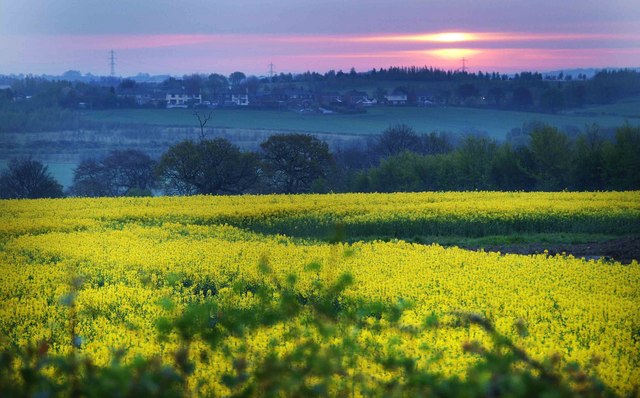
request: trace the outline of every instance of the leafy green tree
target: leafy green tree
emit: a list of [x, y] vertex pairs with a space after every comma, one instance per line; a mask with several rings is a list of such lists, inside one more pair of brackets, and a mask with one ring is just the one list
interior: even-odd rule
[[510, 144], [502, 144], [497, 150], [491, 163], [490, 178], [492, 188], [504, 191], [523, 190], [531, 190], [535, 184], [535, 180], [528, 170], [526, 161], [530, 154], [527, 148], [521, 147], [513, 149]]
[[126, 90], [130, 90], [135, 88], [136, 86], [136, 81], [128, 78], [124, 78], [118, 85], [118, 89], [119, 91]]
[[248, 94], [254, 95], [258, 92], [260, 85], [260, 80], [255, 76], [252, 75], [243, 80], [241, 84], [242, 88], [244, 88]]
[[112, 187], [117, 196], [127, 195], [132, 191], [149, 191], [155, 188], [156, 183], [154, 170], [156, 162], [145, 153], [138, 150], [129, 149], [112, 151], [102, 162], [110, 177]]
[[233, 86], [236, 87], [240, 85], [246, 78], [246, 75], [242, 72], [237, 71], [232, 73], [231, 73], [228, 79], [229, 83]]
[[239, 148], [225, 139], [218, 138], [211, 140], [205, 140], [199, 143], [198, 147], [200, 164], [198, 178], [196, 182], [200, 193], [207, 194], [239, 194], [245, 192], [256, 184], [258, 179], [258, 159], [255, 153], [247, 152], [241, 152]]
[[188, 75], [183, 76], [183, 87], [186, 93], [192, 95], [199, 95], [201, 92], [204, 85], [204, 80], [202, 76], [198, 74], [194, 74]]
[[559, 132], [557, 128], [549, 126], [544, 126], [534, 130], [531, 134], [531, 138], [529, 146], [534, 162], [534, 167], [533, 174], [536, 180], [536, 189], [553, 191], [560, 190], [567, 188], [570, 173], [572, 153], [569, 141], [566, 135]]
[[185, 195], [191, 195], [199, 193], [197, 182], [199, 178], [200, 168], [200, 152], [197, 144], [192, 141], [184, 141], [170, 147], [161, 157], [157, 166], [156, 172], [165, 191], [170, 194]]
[[604, 168], [606, 181], [610, 189], [627, 190], [640, 189], [640, 127], [634, 127], [627, 125], [616, 130], [615, 143], [606, 145], [604, 149]]
[[41, 163], [32, 159], [14, 159], [9, 160], [8, 169], [3, 171], [0, 175], [0, 198], [5, 199], [25, 199], [48, 198], [58, 198], [63, 196], [62, 186], [49, 174], [48, 168]]
[[564, 105], [564, 97], [562, 92], [556, 88], [549, 88], [543, 92], [540, 98], [540, 104], [543, 109], [548, 112], [556, 114]]
[[214, 99], [219, 94], [226, 92], [228, 89], [229, 83], [228, 78], [224, 76], [219, 74], [210, 74], [204, 82], [205, 89], [205, 93], [208, 99]]
[[604, 164], [604, 155], [605, 141], [600, 132], [598, 127], [594, 125], [587, 129], [587, 131], [579, 136], [575, 143], [575, 153], [572, 165], [572, 185], [574, 189], [583, 190], [600, 190], [605, 189], [607, 182], [604, 178], [605, 177]]
[[479, 97], [479, 90], [474, 84], [470, 83], [466, 83], [458, 86], [456, 90], [456, 94], [461, 102], [463, 103], [469, 99], [475, 97]]
[[320, 178], [326, 178], [333, 163], [333, 158], [326, 143], [311, 135], [305, 134], [285, 134], [281, 135], [273, 135], [261, 144], [263, 161], [268, 185], [278, 192], [289, 193], [309, 192], [314, 181]]
[[566, 96], [568, 101], [568, 106], [572, 106], [580, 108], [584, 106], [587, 96], [588, 92], [585, 84], [572, 84], [570, 88], [566, 90], [567, 94]]
[[377, 138], [373, 146], [375, 152], [380, 158], [385, 158], [399, 154], [405, 151], [419, 152], [419, 148], [421, 147], [420, 137], [416, 134], [415, 130], [406, 124], [398, 124], [388, 128], [379, 136]]
[[155, 188], [156, 180], [154, 171], [156, 162], [146, 154], [137, 150], [116, 150], [109, 153], [105, 158], [100, 160], [90, 159], [81, 162], [74, 171], [74, 182], [70, 190], [71, 195], [94, 197], [109, 196], [123, 196], [133, 194], [139, 195], [145, 193], [151, 196], [151, 190]]
[[371, 169], [368, 176], [369, 190], [377, 192], [411, 192], [437, 190], [442, 189], [446, 184], [444, 180], [447, 179], [446, 166], [448, 164], [446, 156], [426, 156], [407, 151], [400, 154], [384, 159], [378, 167]]
[[468, 136], [464, 141], [460, 148], [453, 153], [454, 165], [454, 172], [452, 176], [458, 189], [476, 189], [485, 190], [491, 188], [490, 177], [492, 162], [497, 150], [497, 145], [495, 141], [489, 138]]
[[497, 86], [490, 88], [487, 94], [487, 96], [493, 104], [493, 105], [498, 106], [502, 105], [506, 97], [506, 95], [505, 91], [501, 87]]
[[161, 180], [166, 192], [181, 195], [204, 194], [237, 194], [246, 192], [256, 185], [258, 178], [258, 160], [256, 155], [252, 153], [241, 152], [238, 148], [225, 139], [219, 138], [212, 140], [203, 140], [197, 143], [190, 141], [185, 141], [172, 146], [161, 158], [156, 171]]
[[447, 153], [453, 151], [453, 146], [448, 136], [443, 133], [432, 132], [420, 136], [420, 144], [419, 149], [420, 153], [427, 155], [431, 155]]
[[512, 94], [512, 103], [514, 107], [521, 109], [525, 109], [530, 108], [533, 104], [533, 95], [528, 87], [520, 86], [515, 89]]
[[170, 91], [178, 91], [182, 89], [182, 81], [177, 79], [173, 77], [168, 78], [162, 82], [161, 87], [163, 90]]
[[108, 178], [101, 162], [95, 159], [88, 159], [82, 161], [74, 170], [73, 184], [70, 189], [69, 194], [74, 196], [97, 197], [103, 197], [112, 196], [112, 193], [108, 183]]

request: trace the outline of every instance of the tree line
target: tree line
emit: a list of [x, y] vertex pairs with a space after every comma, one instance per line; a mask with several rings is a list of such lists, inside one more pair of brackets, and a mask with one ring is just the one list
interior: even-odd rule
[[292, 133], [272, 136], [261, 143], [259, 151], [244, 151], [224, 138], [189, 140], [172, 145], [158, 160], [134, 149], [113, 151], [101, 159], [85, 159], [74, 170], [73, 185], [65, 192], [41, 163], [31, 159], [13, 159], [0, 175], [0, 195], [4, 198], [136, 196], [157, 194], [178, 195], [210, 194], [217, 195], [284, 193], [368, 192], [498, 190], [502, 191], [617, 190], [640, 190], [640, 128], [627, 125], [617, 128], [613, 137], [609, 138], [595, 125], [576, 135], [568, 135], [549, 125], [537, 124], [517, 139], [501, 143], [487, 136], [467, 136], [458, 140], [444, 133], [417, 134], [410, 126], [402, 124], [387, 128], [382, 134], [356, 144], [331, 150], [327, 143], [312, 135]]
[[131, 79], [116, 79], [93, 82], [59, 80], [51, 81], [43, 78], [31, 77], [11, 80], [10, 88], [0, 90], [0, 132], [32, 132], [96, 127], [96, 123], [82, 119], [75, 109], [98, 109], [156, 107], [165, 107], [164, 92], [183, 92], [195, 95], [201, 94], [204, 100], [212, 100], [232, 89], [253, 96], [253, 106], [267, 108], [271, 102], [258, 101], [258, 97], [277, 96], [291, 89], [319, 95], [328, 92], [369, 88], [368, 96], [382, 102], [391, 89], [407, 94], [406, 105], [421, 105], [420, 98], [428, 98], [432, 105], [463, 106], [555, 113], [564, 109], [579, 108], [587, 104], [608, 104], [640, 93], [640, 73], [633, 70], [602, 70], [589, 80], [584, 76], [574, 79], [547, 80], [538, 72], [522, 72], [511, 76], [495, 73], [448, 71], [425, 67], [393, 67], [357, 73], [354, 68], [349, 73], [330, 71], [325, 73], [309, 72], [298, 74], [282, 74], [269, 78], [259, 78], [236, 71], [228, 76], [212, 73], [208, 75], [193, 74], [177, 78], [171, 77], [160, 83], [137, 82]]
[[572, 137], [549, 125], [538, 125], [527, 135], [524, 143], [516, 144], [510, 142], [500, 143], [493, 139], [480, 136], [469, 136], [463, 139], [456, 148], [446, 153], [432, 154], [419, 153], [408, 146], [382, 159], [378, 165], [353, 173], [350, 182], [350, 190], [370, 192], [423, 191], [446, 190], [551, 191], [570, 190], [581, 191], [604, 190], [640, 190], [640, 127], [624, 126], [617, 129], [613, 139], [608, 140], [597, 126], [592, 126], [576, 136]]

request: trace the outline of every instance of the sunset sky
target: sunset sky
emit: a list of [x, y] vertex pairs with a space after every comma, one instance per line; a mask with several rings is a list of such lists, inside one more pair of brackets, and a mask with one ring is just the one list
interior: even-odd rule
[[543, 71], [572, 68], [601, 67], [640, 67], [640, 7], [637, 0], [527, 1], [482, 0], [370, 0], [364, 1], [334, 0], [170, 0], [0, 0], [0, 74], [19, 73], [58, 74], [71, 69], [102, 75], [109, 74], [108, 51], [116, 51], [116, 74], [124, 76], [145, 72], [153, 74], [219, 73], [228, 74], [237, 70], [250, 74], [266, 75], [271, 61], [276, 72], [347, 70], [353, 67], [360, 71], [389, 66], [424, 65], [447, 69], [459, 69], [463, 56], [470, 71], [515, 72], [525, 70]]

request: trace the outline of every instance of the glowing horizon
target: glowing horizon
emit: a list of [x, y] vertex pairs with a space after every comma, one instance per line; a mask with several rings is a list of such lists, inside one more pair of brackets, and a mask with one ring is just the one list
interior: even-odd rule
[[461, 57], [467, 58], [467, 70], [507, 72], [577, 68], [640, 67], [640, 8], [631, 0], [616, 0], [615, 7], [593, 2], [582, 3], [578, 14], [574, 8], [545, 0], [533, 7], [529, 2], [500, 2], [481, 4], [473, 0], [451, 0], [446, 3], [416, 2], [412, 0], [397, 0], [392, 3], [382, 0], [355, 1], [327, 0], [321, 3], [301, 0], [283, 0], [267, 5], [255, 0], [249, 8], [231, 0], [220, 0], [213, 4], [205, 0], [198, 0], [199, 7], [189, 8], [174, 2], [159, 3], [152, 0], [138, 0], [117, 5], [99, 0], [87, 0], [74, 5], [54, 0], [22, 0], [18, 2], [0, 2], [0, 74], [19, 73], [58, 74], [68, 70], [79, 70], [96, 74], [109, 74], [107, 54], [111, 49], [116, 51], [116, 73], [127, 76], [142, 72], [154, 74], [227, 73], [240, 70], [248, 74], [266, 75], [270, 63], [276, 64], [276, 73], [356, 69], [360, 71], [392, 66], [424, 65], [448, 70], [459, 69]]
[[[359, 36], [324, 36], [246, 35], [235, 34], [219, 35], [191, 34], [132, 35], [36, 36], [13, 38], [23, 48], [12, 55], [28, 60], [27, 49], [40, 48], [38, 56], [50, 58], [77, 58], [78, 54], [85, 53], [104, 62], [106, 52], [112, 49], [117, 53], [120, 70], [130, 70], [122, 74], [132, 75], [139, 72], [162, 74], [182, 69], [181, 73], [244, 71], [251, 74], [261, 74], [252, 66], [260, 63], [266, 66], [269, 62], [289, 66], [286, 71], [299, 72], [310, 70], [350, 69], [354, 67], [360, 70], [401, 65], [424, 65], [447, 69], [458, 69], [460, 58], [467, 58], [469, 70], [515, 71], [524, 70], [545, 70], [581, 67], [623, 67], [634, 66], [623, 62], [626, 56], [640, 66], [640, 49], [634, 47], [613, 49], [598, 40], [611, 40], [611, 35], [578, 34], [564, 35], [549, 33], [534, 35], [527, 33], [435, 32], [417, 35]], [[589, 46], [574, 48], [573, 42], [591, 40]], [[77, 65], [60, 66], [60, 70], [78, 69]], [[128, 64], [130, 58], [142, 58], [134, 63]], [[180, 61], [187, 57], [193, 61], [187, 62]], [[547, 60], [548, 64], [542, 64], [539, 60]], [[552, 44], [544, 47], [547, 40]]]
[[425, 33], [405, 34], [401, 35], [393, 34], [354, 37], [347, 40], [366, 42], [426, 42], [443, 43], [466, 42], [534, 41], [573, 40], [640, 40], [640, 34], [614, 34], [592, 33], [542, 33], [520, 32], [470, 32], [447, 32]]

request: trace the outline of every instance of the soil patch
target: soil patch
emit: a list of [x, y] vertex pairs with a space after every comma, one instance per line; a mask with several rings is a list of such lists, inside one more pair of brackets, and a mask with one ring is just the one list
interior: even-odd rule
[[542, 254], [547, 250], [550, 255], [563, 254], [561, 253], [570, 254], [574, 256], [589, 259], [598, 259], [602, 258], [615, 260], [627, 265], [633, 260], [640, 261], [640, 235], [635, 236], [627, 236], [611, 240], [597, 242], [576, 244], [566, 243], [557, 244], [551, 243], [534, 243], [518, 244], [477, 246], [465, 248], [475, 250], [483, 249], [486, 251], [528, 255], [529, 254]]

